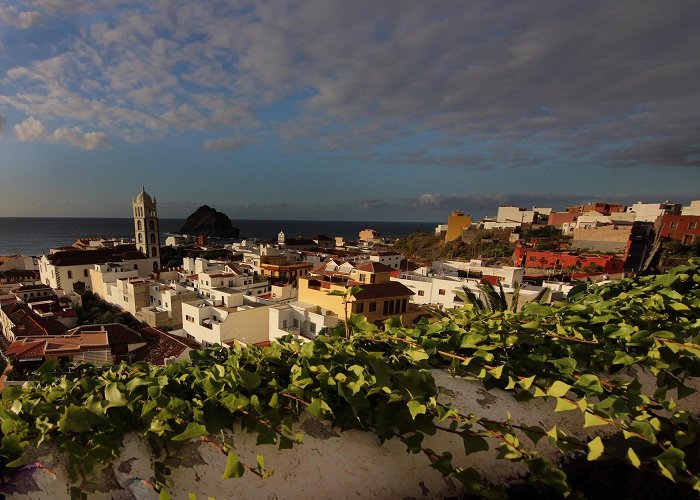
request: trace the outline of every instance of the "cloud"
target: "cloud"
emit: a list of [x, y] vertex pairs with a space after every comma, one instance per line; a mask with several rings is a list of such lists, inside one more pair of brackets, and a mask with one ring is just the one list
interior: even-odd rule
[[93, 150], [107, 146], [107, 138], [105, 133], [101, 132], [85, 132], [79, 127], [63, 127], [55, 130], [51, 136], [51, 141], [59, 143], [67, 143], [84, 150]]
[[41, 13], [37, 11], [19, 11], [16, 6], [0, 6], [0, 20], [6, 24], [19, 29], [28, 29], [40, 23], [42, 19]]
[[58, 143], [69, 144], [84, 150], [92, 150], [107, 146], [107, 138], [105, 133], [101, 132], [84, 132], [82, 128], [78, 127], [63, 127], [55, 129], [51, 134], [48, 134], [45, 125], [33, 116], [14, 126], [16, 137], [22, 142], [45, 141], [53, 143]]
[[0, 115], [0, 134], [1, 136], [4, 132], [5, 126], [7, 122], [5, 117], [2, 115]]
[[29, 117], [22, 122], [14, 126], [15, 134], [20, 141], [25, 142], [31, 142], [39, 140], [45, 140], [47, 136], [46, 129], [43, 123], [39, 120], [33, 117]]
[[[547, 163], [584, 161], [602, 166], [698, 166], [699, 59], [695, 57], [700, 37], [693, 20], [700, 16], [700, 4], [693, 1], [663, 3], [626, 1], [552, 5], [547, 1], [522, 2], [431, 2], [386, 0], [380, 9], [371, 0], [306, 2], [144, 2], [120, 0], [34, 0], [23, 22], [15, 8], [3, 8], [4, 15], [29, 28], [41, 19], [71, 21], [75, 13], [100, 12], [101, 16], [79, 17], [81, 28], [51, 41], [51, 57], [17, 60], [0, 83], [0, 104], [44, 120], [68, 120], [85, 128], [96, 126], [128, 140], [154, 140], [186, 130], [209, 131], [216, 136], [236, 126], [242, 137], [264, 127], [267, 134], [276, 134], [292, 147], [345, 152], [349, 158], [362, 154], [386, 163], [478, 169], [506, 166], [530, 167]], [[213, 150], [241, 148], [242, 140], [232, 137], [204, 141], [203, 148]]]

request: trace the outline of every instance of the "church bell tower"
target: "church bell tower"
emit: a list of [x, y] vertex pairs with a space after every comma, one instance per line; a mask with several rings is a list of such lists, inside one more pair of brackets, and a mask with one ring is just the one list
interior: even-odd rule
[[141, 251], [149, 258], [154, 259], [153, 266], [153, 270], [157, 270], [160, 265], [160, 242], [156, 200], [146, 193], [142, 185], [142, 190], [132, 202], [134, 217], [135, 243], [137, 250]]

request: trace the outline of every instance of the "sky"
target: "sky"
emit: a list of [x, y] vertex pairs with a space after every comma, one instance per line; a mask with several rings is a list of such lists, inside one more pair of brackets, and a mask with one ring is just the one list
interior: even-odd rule
[[346, 220], [442, 221], [455, 208], [478, 216], [496, 213], [498, 205], [563, 207], [570, 204], [596, 200], [625, 203], [670, 200], [683, 203], [700, 198], [700, 3], [695, 1], [533, 1], [323, 0], [299, 2], [172, 0], [3, 0], [0, 4], [0, 217], [33, 216], [131, 217], [130, 202], [142, 186], [158, 200], [160, 217], [184, 217], [205, 203], [234, 218]]

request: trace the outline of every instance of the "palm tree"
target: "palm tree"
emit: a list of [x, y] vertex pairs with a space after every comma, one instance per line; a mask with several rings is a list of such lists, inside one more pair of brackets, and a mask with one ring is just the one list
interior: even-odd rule
[[[462, 286], [463, 292], [457, 292], [456, 294], [463, 302], [472, 304], [477, 311], [493, 312], [510, 310], [516, 312], [518, 308], [520, 295], [520, 284], [516, 283], [514, 287], [512, 300], [510, 306], [508, 306], [506, 295], [502, 286], [499, 281], [499, 289], [497, 292], [492, 284], [486, 281], [482, 281], [478, 286], [480, 292], [479, 296], [473, 291], [466, 286]], [[547, 288], [543, 288], [538, 294], [533, 301], [540, 303], [547, 302], [551, 294], [551, 289]]]
[[357, 286], [345, 287], [345, 290], [334, 290], [328, 293], [328, 295], [337, 296], [342, 297], [342, 302], [344, 311], [344, 315], [345, 337], [348, 338], [350, 337], [350, 328], [348, 318], [348, 306], [352, 301], [353, 297], [363, 289]]

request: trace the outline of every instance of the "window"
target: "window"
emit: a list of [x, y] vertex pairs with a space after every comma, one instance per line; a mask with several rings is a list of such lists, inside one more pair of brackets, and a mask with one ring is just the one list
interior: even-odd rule
[[68, 271], [67, 274], [68, 279], [72, 279], [72, 271]]
[[309, 328], [309, 332], [311, 333], [315, 333], [316, 331], [316, 327], [315, 323], [310, 323]]
[[671, 229], [675, 229], [678, 228], [678, 221], [673, 221], [672, 223], [671, 221], [670, 227]]
[[418, 296], [423, 296], [425, 295], [425, 291], [423, 290], [419, 290], [418, 292]]
[[689, 222], [688, 225], [688, 229], [696, 229], [697, 227], [697, 222]]
[[149, 228], [150, 230], [154, 230], [155, 228], [154, 222], [155, 221], [151, 220], [149, 222]]
[[138, 242], [141, 243], [143, 239], [143, 237], [142, 233], [139, 233], [138, 236]]
[[86, 269], [84, 269], [83, 272], [84, 277], [88, 277], [88, 270]]
[[357, 303], [356, 308], [356, 312], [359, 313], [363, 313], [364, 311], [364, 303]]
[[151, 238], [150, 236], [151, 242], [151, 243], [155, 243], [156, 242], [155, 239], [155, 234], [153, 233], [151, 233]]
[[137, 229], [140, 230], [142, 229], [142, 225], [140, 220], [138, 221], [137, 222]]
[[156, 247], [152, 247], [151, 250], [151, 255], [152, 257], [156, 257], [157, 256], [157, 252]]
[[366, 280], [366, 275], [362, 273], [360, 273], [360, 279], [359, 281], [364, 283]]
[[136, 264], [134, 264], [134, 270], [138, 270], [138, 265]]
[[293, 326], [294, 328], [298, 328], [299, 327], [299, 323], [298, 319], [293, 319]]
[[445, 289], [439, 289], [438, 292], [439, 295], [445, 295], [446, 291]]
[[288, 323], [286, 319], [284, 321], [283, 319], [282, 325], [282, 329], [285, 329], [286, 331]]
[[369, 303], [369, 312], [375, 312], [376, 310], [377, 303], [374, 301]]
[[193, 322], [194, 322], [194, 317], [187, 315], [185, 317], [186, 321]]

